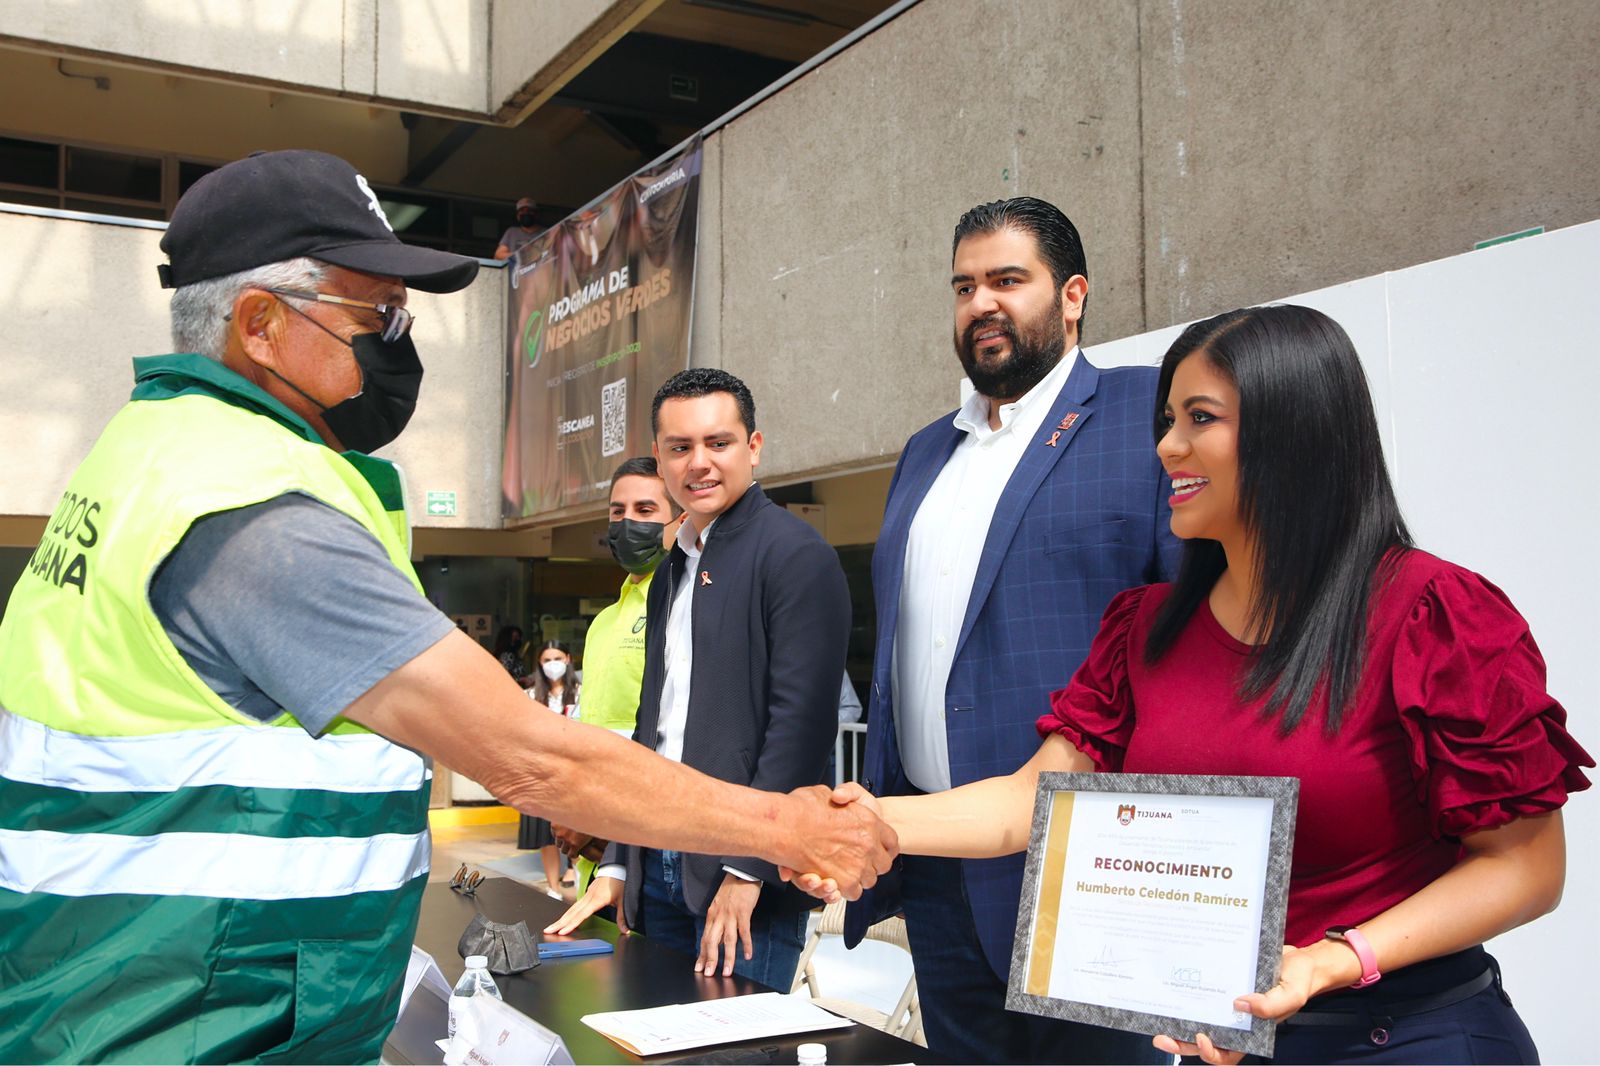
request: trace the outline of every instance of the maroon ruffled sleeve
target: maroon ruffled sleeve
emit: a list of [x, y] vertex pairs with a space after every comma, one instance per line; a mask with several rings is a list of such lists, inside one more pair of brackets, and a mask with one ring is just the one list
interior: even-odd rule
[[1035, 726], [1043, 739], [1058, 733], [1091, 758], [1100, 772], [1119, 771], [1134, 725], [1134, 710], [1129, 682], [1128, 667], [1137, 614], [1149, 585], [1120, 592], [1108, 605], [1087, 657], [1067, 686], [1051, 695], [1051, 712], [1041, 717]]
[[1519, 817], [1547, 812], [1563, 806], [1569, 794], [1590, 787], [1579, 767], [1596, 764], [1566, 729], [1566, 711], [1547, 693], [1545, 663], [1523, 618], [1500, 590], [1475, 573], [1454, 567], [1433, 577], [1416, 602], [1400, 631], [1392, 666], [1393, 690], [1401, 722], [1407, 734], [1419, 801], [1426, 805], [1435, 834], [1451, 837], [1501, 826]]

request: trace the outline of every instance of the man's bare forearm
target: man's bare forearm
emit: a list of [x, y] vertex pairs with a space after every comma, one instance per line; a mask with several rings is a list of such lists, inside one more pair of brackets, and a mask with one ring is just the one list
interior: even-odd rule
[[503, 749], [528, 753], [526, 760], [495, 759], [476, 779], [508, 805], [594, 835], [624, 843], [698, 853], [741, 852], [780, 862], [789, 849], [784, 846], [786, 811], [793, 817], [788, 796], [732, 785], [665, 758], [611, 732], [549, 715], [545, 721], [531, 715], [520, 732], [504, 739]]
[[870, 854], [881, 869], [888, 866], [881, 854], [893, 838], [874, 828], [875, 818], [830, 809], [825, 799], [762, 792], [714, 779], [604, 730], [566, 720], [531, 702], [499, 664], [466, 635], [454, 631], [390, 675], [346, 709], [345, 715], [398, 742], [430, 755], [483, 785], [504, 803], [573, 828], [618, 841], [699, 853], [757, 855], [777, 864], [812, 870], [833, 861], [852, 880]]

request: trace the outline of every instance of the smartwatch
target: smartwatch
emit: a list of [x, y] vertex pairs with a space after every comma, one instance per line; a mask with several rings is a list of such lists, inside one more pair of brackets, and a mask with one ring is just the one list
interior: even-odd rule
[[1355, 952], [1362, 967], [1362, 978], [1349, 987], [1357, 989], [1365, 988], [1379, 981], [1382, 975], [1377, 967], [1375, 954], [1370, 944], [1358, 928], [1352, 925], [1341, 925], [1328, 928], [1325, 932], [1325, 939], [1343, 942]]

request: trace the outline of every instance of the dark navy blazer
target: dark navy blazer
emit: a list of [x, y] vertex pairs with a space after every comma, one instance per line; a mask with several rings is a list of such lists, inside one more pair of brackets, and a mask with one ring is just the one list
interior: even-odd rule
[[[837, 553], [809, 524], [769, 500], [757, 483], [717, 519], [700, 559], [691, 608], [693, 656], [682, 762], [715, 778], [766, 791], [785, 792], [820, 782], [836, 736], [838, 703], [851, 621], [850, 594]], [[648, 597], [649, 624], [635, 740], [657, 749], [661, 699], [667, 668], [666, 649], [667, 619], [689, 559], [677, 545], [657, 567]], [[704, 916], [723, 880], [724, 863], [766, 882], [758, 904], [763, 912], [811, 909], [817, 902], [781, 880], [776, 866], [753, 856], [683, 855], [683, 899], [694, 914]], [[611, 845], [605, 860], [626, 863], [624, 917], [637, 928], [643, 879], [642, 848]], [[660, 803], [687, 802], [689, 798], [662, 796]]]
[[[1085, 657], [1110, 599], [1125, 588], [1168, 579], [1176, 570], [1179, 547], [1170, 530], [1169, 487], [1156, 455], [1153, 435], [1156, 370], [1147, 367], [1098, 370], [1080, 355], [1033, 441], [1027, 445], [998, 503], [983, 548], [945, 693], [945, 717], [952, 786], [1012, 772], [1028, 760], [1041, 745], [1034, 721], [1048, 710], [1049, 693], [1064, 687]], [[965, 434], [954, 426], [951, 413], [910, 438], [894, 473], [872, 567], [877, 626], [863, 784], [877, 795], [903, 794], [915, 790], [904, 777], [895, 733], [891, 670], [908, 536], [913, 519], [934, 481]], [[1003, 981], [1009, 972], [1023, 866], [1022, 854], [993, 860], [965, 860], [962, 867], [974, 920], [989, 963]], [[892, 874], [848, 910], [845, 939], [853, 946], [872, 922], [899, 910], [898, 879]]]

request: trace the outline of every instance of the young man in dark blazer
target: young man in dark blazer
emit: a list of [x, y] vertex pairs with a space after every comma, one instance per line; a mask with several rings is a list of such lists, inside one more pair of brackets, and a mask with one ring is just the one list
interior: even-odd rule
[[[698, 368], [678, 373], [659, 389], [653, 405], [654, 451], [669, 493], [686, 512], [675, 546], [658, 569], [649, 594], [646, 657], [635, 740], [711, 776], [764, 790], [785, 792], [820, 781], [835, 738], [839, 692], [851, 617], [848, 589], [836, 552], [808, 525], [768, 499], [753, 479], [763, 443], [749, 390], [738, 378], [717, 369]], [[566, 930], [602, 906], [622, 901], [619, 924], [696, 956], [695, 969], [706, 974], [739, 972], [787, 993], [794, 976], [813, 899], [782, 882], [775, 866], [750, 856], [698, 855], [614, 845], [586, 895], [559, 924]]]

